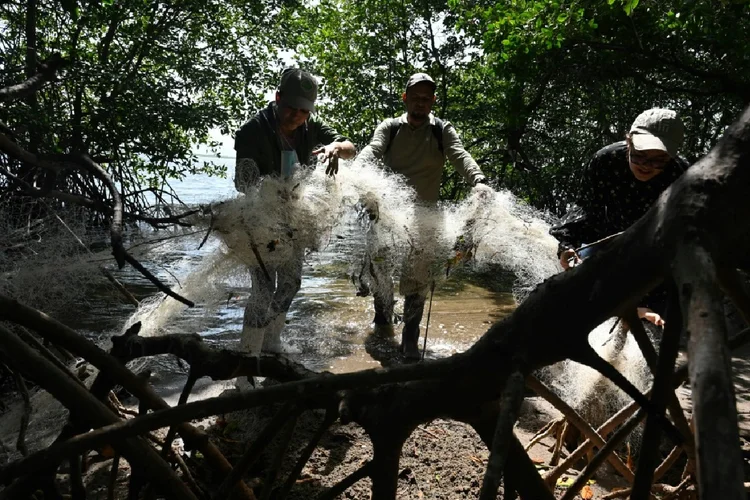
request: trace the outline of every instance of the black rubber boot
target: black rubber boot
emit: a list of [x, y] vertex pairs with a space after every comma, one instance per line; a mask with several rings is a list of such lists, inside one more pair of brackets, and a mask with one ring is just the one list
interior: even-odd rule
[[[372, 278], [374, 282], [371, 288], [373, 296], [375, 312], [375, 316], [373, 322], [377, 325], [392, 325], [393, 323], [395, 299], [394, 301], [392, 282], [387, 275], [381, 275], [376, 278]], [[372, 273], [378, 273], [377, 269], [373, 267], [371, 270]]]
[[393, 325], [393, 300], [382, 299], [378, 294], [374, 294], [374, 305], [375, 309], [374, 324], [380, 326], [389, 325]]
[[402, 340], [400, 349], [404, 354], [406, 359], [417, 360], [421, 358], [418, 344], [420, 332], [420, 323], [422, 318], [425, 301], [423, 296], [415, 294], [405, 296], [404, 309], [404, 327], [402, 333]]

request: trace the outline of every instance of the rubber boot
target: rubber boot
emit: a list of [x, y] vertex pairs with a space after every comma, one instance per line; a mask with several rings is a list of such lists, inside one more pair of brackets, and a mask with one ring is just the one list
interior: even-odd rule
[[373, 321], [376, 326], [392, 325], [393, 323], [395, 301], [394, 296], [393, 283], [389, 273], [382, 268], [372, 265], [370, 271], [372, 281], [371, 288], [374, 300], [375, 316]]
[[385, 326], [393, 324], [393, 310], [394, 302], [392, 296], [384, 298], [379, 294], [375, 293], [374, 296], [374, 302], [375, 314], [373, 322], [378, 326]]
[[266, 334], [263, 340], [262, 347], [262, 352], [277, 353], [275, 354], [286, 352], [282, 344], [280, 336], [285, 326], [285, 313], [280, 313], [275, 317], [273, 318], [267, 328]]
[[406, 359], [411, 360], [418, 360], [421, 358], [418, 344], [420, 332], [420, 323], [422, 318], [425, 301], [423, 296], [415, 294], [405, 296], [404, 309], [404, 327], [402, 331], [402, 340], [400, 348]]
[[[253, 328], [243, 323], [240, 345], [240, 350], [255, 356], [260, 356], [263, 343], [267, 327], [259, 328]], [[249, 376], [245, 377], [238, 377], [235, 382], [235, 387], [242, 391], [255, 389], [256, 385], [255, 377]], [[260, 365], [258, 361], [258, 370]]]
[[242, 334], [241, 332], [240, 350], [252, 355], [260, 355], [266, 333], [268, 327], [254, 328], [247, 325], [243, 324]]

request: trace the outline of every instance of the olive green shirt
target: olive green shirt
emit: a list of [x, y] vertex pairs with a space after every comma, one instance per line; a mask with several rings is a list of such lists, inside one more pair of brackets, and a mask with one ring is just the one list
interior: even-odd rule
[[478, 165], [464, 148], [454, 126], [447, 121], [443, 121], [443, 152], [440, 151], [437, 139], [433, 134], [432, 127], [436, 118], [431, 114], [428, 120], [416, 128], [408, 124], [406, 113], [399, 117], [401, 124], [389, 148], [391, 120], [385, 120], [378, 126], [370, 143], [360, 152], [360, 158], [366, 161], [381, 160], [394, 172], [403, 175], [416, 191], [419, 199], [426, 202], [436, 202], [439, 198], [439, 191], [446, 158], [450, 161], [453, 166], [472, 185], [483, 175]]

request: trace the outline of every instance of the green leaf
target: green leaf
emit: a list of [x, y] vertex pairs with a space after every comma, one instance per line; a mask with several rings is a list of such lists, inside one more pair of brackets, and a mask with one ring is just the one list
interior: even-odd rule
[[629, 16], [631, 16], [633, 11], [637, 6], [639, 4], [639, 0], [626, 0], [625, 3], [624, 7], [625, 13]]

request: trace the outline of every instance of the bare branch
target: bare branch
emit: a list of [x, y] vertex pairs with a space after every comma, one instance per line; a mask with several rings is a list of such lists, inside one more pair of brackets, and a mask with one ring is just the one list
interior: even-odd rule
[[607, 442], [604, 447], [600, 449], [591, 461], [576, 479], [560, 500], [572, 500], [577, 497], [578, 493], [593, 475], [607, 457], [612, 454], [616, 447], [621, 443], [623, 439], [629, 435], [645, 415], [645, 411], [641, 408], [635, 415], [631, 416], [625, 424], [617, 430], [613, 436]]
[[[100, 371], [94, 386], [102, 376], [108, 381], [100, 384], [105, 387], [101, 394], [108, 394], [114, 383], [119, 383], [129, 392], [155, 409], [169, 408], [168, 404], [154, 392], [151, 386], [135, 375], [114, 357], [102, 351], [91, 341], [41, 312], [23, 305], [0, 294], [0, 318], [18, 323], [36, 331], [43, 337], [56, 345], [61, 346], [78, 356], [85, 358]], [[60, 443], [33, 455], [0, 469], [0, 477], [13, 478], [43, 466], [56, 463], [72, 453], [80, 453], [90, 448], [85, 443], [78, 448], [74, 446], [66, 447], [68, 443]], [[188, 424], [181, 424], [178, 429], [186, 444], [202, 452], [210, 464], [221, 472], [227, 473], [232, 467], [214, 444], [210, 442], [204, 432]], [[253, 492], [242, 482], [234, 492], [247, 500], [254, 500]], [[100, 443], [109, 443], [106, 439]]]
[[[682, 316], [674, 284], [670, 281], [668, 285], [668, 300], [666, 325], [660, 345], [660, 350], [656, 364], [650, 363], [654, 376], [654, 381], [650, 400], [655, 405], [656, 414], [648, 415], [633, 488], [633, 497], [638, 498], [644, 498], [648, 496], [653, 482], [654, 472], [659, 463], [658, 449], [661, 431], [659, 419], [663, 416], [670, 401], [675, 402], [671, 407], [674, 414], [679, 414], [684, 419], [684, 415], [672, 387], [671, 379], [679, 349], [679, 341], [682, 331]], [[683, 434], [687, 432], [686, 438], [691, 435], [686, 420]], [[630, 320], [642, 327], [640, 320], [636, 317]], [[647, 337], [645, 341], [651, 350], [654, 349]], [[649, 355], [647, 359], [653, 356]]]
[[99, 165], [94, 162], [86, 155], [81, 155], [74, 159], [95, 177], [99, 179], [107, 188], [112, 199], [113, 207], [112, 221], [110, 227], [110, 238], [114, 257], [120, 269], [125, 265], [126, 257], [126, 252], [122, 243], [123, 211], [122, 199], [116, 185], [109, 174]]
[[249, 446], [231, 472], [224, 480], [213, 496], [213, 500], [219, 500], [228, 498], [229, 494], [234, 486], [239, 480], [255, 462], [263, 451], [287, 422], [292, 415], [294, 406], [288, 402], [271, 420], [264, 428], [255, 440], [251, 446]]
[[57, 71], [63, 67], [68, 63], [58, 52], [51, 56], [43, 63], [39, 65], [39, 73], [22, 83], [3, 88], [0, 88], [0, 102], [8, 102], [18, 100], [33, 94], [39, 90], [47, 82], [53, 79]]
[[[81, 420], [90, 422], [92, 426], [114, 424], [120, 420], [102, 403], [95, 398], [84, 388], [74, 383], [55, 366], [30, 348], [14, 334], [0, 325], [0, 347], [17, 370], [32, 372], [27, 375], [48, 391]], [[141, 439], [127, 439], [114, 444], [132, 464], [148, 464], [147, 471], [153, 480], [166, 486], [166, 492], [172, 499], [197, 499], [172, 470], [167, 463], [160, 459], [153, 449]]]
[[194, 307], [195, 303], [190, 300], [183, 297], [172, 290], [162, 282], [133, 257], [123, 249], [124, 255], [123, 253], [124, 260], [137, 270], [157, 287], [161, 291], [167, 295], [190, 307]]
[[695, 245], [678, 252], [675, 266], [677, 283], [681, 298], [686, 309], [687, 329], [690, 333], [688, 348], [695, 426], [699, 489], [718, 498], [736, 499], [745, 498], [743, 463], [740, 444], [736, 408], [722, 301], [716, 286], [717, 280], [714, 263], [709, 253], [700, 246]]
[[294, 468], [290, 473], [286, 481], [277, 496], [279, 500], [284, 500], [300, 475], [305, 465], [314, 451], [323, 435], [336, 420], [338, 415], [335, 409], [329, 408], [326, 412], [324, 419], [304, 450], [302, 451]]
[[[597, 448], [601, 448], [605, 445], [605, 441], [600, 433], [593, 429], [578, 413], [534, 376], [528, 376], [526, 382], [527, 386], [551, 404], [562, 413], [569, 422], [573, 425]], [[619, 473], [631, 484], [635, 476], [620, 458], [613, 454], [607, 458], [614, 468]]]
[[24, 456], [28, 455], [28, 450], [25, 441], [25, 435], [29, 424], [30, 416], [32, 409], [28, 389], [22, 376], [17, 371], [9, 369], [11, 372], [18, 388], [18, 389], [22, 396], [24, 405], [24, 409], [21, 420], [19, 433], [16, 444], [17, 450]]
[[292, 437], [299, 417], [299, 412], [295, 412], [286, 424], [280, 435], [280, 443], [278, 443], [274, 458], [267, 471], [264, 481], [264, 486], [260, 500], [269, 500], [274, 490], [274, 486], [277, 478]]
[[489, 458], [480, 493], [479, 500], [494, 500], [497, 496], [498, 489], [509, 451], [513, 434], [513, 427], [518, 417], [518, 413], [523, 399], [524, 379], [520, 372], [514, 372], [508, 379], [506, 387], [504, 391]]
[[[191, 370], [177, 404], [182, 405], [186, 403], [197, 379], [193, 371]], [[167, 434], [161, 453], [163, 457], [167, 457], [172, 449], [172, 444], [177, 431], [177, 426], [171, 426]]]

